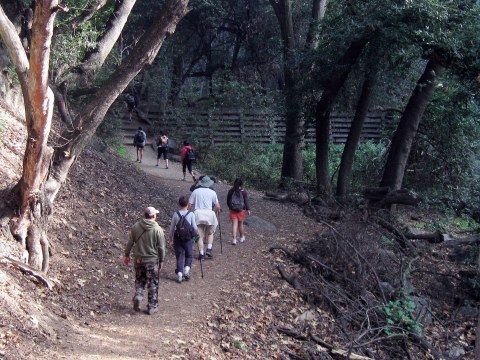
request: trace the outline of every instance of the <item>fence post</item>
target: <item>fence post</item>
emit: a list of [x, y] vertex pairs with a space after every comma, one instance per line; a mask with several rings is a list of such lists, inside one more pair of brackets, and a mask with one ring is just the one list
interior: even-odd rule
[[240, 135], [241, 143], [243, 144], [245, 141], [245, 124], [244, 122], [245, 120], [243, 112], [243, 109], [240, 109], [239, 112], [239, 121]]

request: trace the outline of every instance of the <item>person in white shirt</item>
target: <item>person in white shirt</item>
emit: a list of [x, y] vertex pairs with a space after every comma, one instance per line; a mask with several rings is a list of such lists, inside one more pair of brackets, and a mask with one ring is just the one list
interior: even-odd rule
[[[209, 258], [213, 258], [212, 251], [214, 234], [218, 225], [217, 215], [220, 213], [221, 209], [216, 192], [210, 188], [214, 182], [210, 177], [204, 176], [198, 183], [199, 187], [192, 192], [189, 199], [188, 209], [194, 211], [199, 237], [198, 243], [199, 247], [199, 259], [204, 257]], [[204, 255], [204, 238], [207, 242], [207, 249]]]

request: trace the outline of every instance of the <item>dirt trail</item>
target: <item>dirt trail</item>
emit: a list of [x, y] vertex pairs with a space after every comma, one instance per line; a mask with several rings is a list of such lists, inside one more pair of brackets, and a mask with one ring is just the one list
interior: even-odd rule
[[[231, 245], [231, 228], [226, 205], [226, 194], [231, 185], [219, 183], [215, 185], [223, 211], [219, 219], [222, 232], [223, 254], [221, 250], [219, 230], [215, 236], [213, 260], [203, 260], [204, 279], [201, 275], [199, 261], [195, 259], [198, 253], [195, 248], [191, 281], [178, 284], [175, 280], [175, 258], [172, 249], [168, 249], [165, 266], [160, 276], [159, 312], [152, 316], [134, 312], [131, 303], [134, 287], [134, 272], [132, 267], [123, 270], [129, 279], [119, 283], [115, 298], [109, 300], [114, 305], [101, 316], [88, 317], [84, 324], [67, 329], [63, 337], [58, 338], [58, 346], [45, 353], [45, 358], [70, 359], [168, 359], [182, 358], [205, 359], [255, 358], [255, 353], [245, 353], [240, 356], [219, 352], [219, 344], [214, 342], [214, 336], [208, 328], [216, 313], [225, 312], [224, 305], [232, 295], [244, 290], [249, 297], [248, 289], [261, 279], [266, 284], [276, 281], [283, 284], [274, 268], [268, 249], [274, 243], [285, 244], [311, 235], [319, 228], [304, 217], [299, 208], [291, 204], [273, 203], [263, 200], [261, 192], [249, 190], [252, 214], [271, 222], [279, 229], [274, 232], [246, 228], [247, 242], [235, 246]], [[156, 153], [147, 145], [142, 163], [137, 163], [138, 169], [148, 174], [151, 180], [151, 186], [167, 188], [174, 200], [181, 195], [188, 195], [192, 180], [187, 175], [187, 181], [181, 181], [183, 176], [179, 162], [170, 161], [169, 169], [165, 169], [163, 160], [156, 166]], [[127, 150], [129, 159], [135, 163], [135, 149], [131, 145]], [[165, 203], [171, 215], [176, 208], [176, 203]], [[120, 255], [112, 266], [119, 268], [123, 267]], [[111, 286], [107, 280], [93, 286]], [[165, 228], [168, 224], [163, 220], [158, 222]], [[252, 303], [264, 301], [260, 299], [251, 298]], [[233, 304], [240, 307], [246, 304]], [[44, 358], [37, 354], [35, 358]]]

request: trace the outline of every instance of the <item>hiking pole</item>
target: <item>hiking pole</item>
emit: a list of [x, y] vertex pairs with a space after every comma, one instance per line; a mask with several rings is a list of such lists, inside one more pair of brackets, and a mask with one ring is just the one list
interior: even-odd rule
[[200, 256], [199, 241], [198, 243], [199, 237], [197, 234], [193, 239], [193, 241], [197, 243], [197, 246], [199, 254], [199, 258], [201, 271], [201, 276], [203, 280], [204, 277], [202, 261], [202, 257]]
[[219, 219], [220, 217], [218, 216], [218, 222], [219, 230], [220, 238], [221, 254], [223, 254], [223, 250], [222, 237], [222, 233], [220, 219]]

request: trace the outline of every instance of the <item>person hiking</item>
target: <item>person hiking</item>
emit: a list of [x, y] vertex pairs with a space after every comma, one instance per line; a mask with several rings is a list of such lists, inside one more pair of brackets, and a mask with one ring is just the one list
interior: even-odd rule
[[[194, 211], [199, 237], [198, 243], [199, 249], [199, 261], [205, 256], [207, 258], [213, 258], [213, 254], [212, 254], [214, 234], [218, 225], [217, 215], [220, 213], [221, 209], [216, 192], [210, 188], [214, 182], [208, 176], [204, 176], [198, 183], [200, 187], [194, 190], [190, 195], [188, 209], [190, 210], [194, 209]], [[204, 253], [204, 238], [207, 242], [207, 248], [206, 253]]]
[[148, 291], [148, 303], [146, 313], [152, 315], [158, 311], [158, 301], [159, 273], [162, 269], [165, 255], [165, 239], [163, 230], [156, 221], [157, 215], [160, 212], [153, 207], [149, 206], [144, 211], [144, 218], [136, 222], [131, 229], [124, 253], [124, 263], [128, 268], [130, 261], [130, 252], [133, 250], [135, 273], [135, 294], [133, 298], [133, 307], [135, 311], [140, 311], [140, 305], [143, 299], [144, 288], [147, 287]]
[[239, 241], [244, 243], [245, 237], [244, 223], [246, 215], [250, 216], [251, 215], [248, 199], [248, 195], [245, 189], [242, 188], [243, 182], [241, 179], [237, 178], [234, 182], [233, 187], [228, 191], [227, 198], [227, 205], [229, 209], [229, 217], [232, 222], [232, 234], [233, 236], [232, 245], [237, 245], [237, 228], [240, 236]]
[[146, 134], [143, 130], [141, 126], [140, 126], [137, 131], [134, 137], [134, 146], [136, 146], [137, 154], [137, 160], [135, 161], [142, 163], [144, 148], [146, 144]]
[[193, 150], [188, 141], [184, 141], [184, 144], [181, 151], [181, 157], [182, 165], [183, 177], [182, 181], [186, 181], [186, 170], [187, 168], [195, 183], [196, 179], [192, 172], [192, 164], [194, 160], [194, 155]]
[[183, 279], [187, 282], [190, 278], [190, 272], [192, 264], [192, 257], [193, 241], [194, 235], [198, 232], [194, 213], [188, 210], [188, 198], [185, 196], [181, 196], [178, 201], [180, 209], [173, 214], [171, 221], [168, 238], [170, 245], [173, 245], [176, 258], [176, 267], [175, 272], [177, 276], [177, 282], [181, 283]]
[[134, 95], [130, 93], [128, 93], [125, 98], [125, 100], [127, 104], [127, 108], [129, 116], [129, 120], [132, 121], [132, 119], [133, 111], [136, 106], [136, 100]]
[[165, 133], [162, 131], [160, 131], [160, 134], [156, 144], [157, 144], [157, 162], [156, 166], [159, 166], [159, 162], [162, 155], [163, 153], [163, 157], [166, 163], [166, 167], [164, 168], [168, 169], [168, 162], [169, 140]]
[[[206, 175], [201, 175], [196, 179], [190, 188], [190, 192], [192, 192], [196, 189], [200, 187], [202, 187], [197, 183]], [[213, 190], [214, 190], [214, 185], [217, 181], [216, 178], [212, 177], [209, 178], [215, 183], [209, 188]]]

